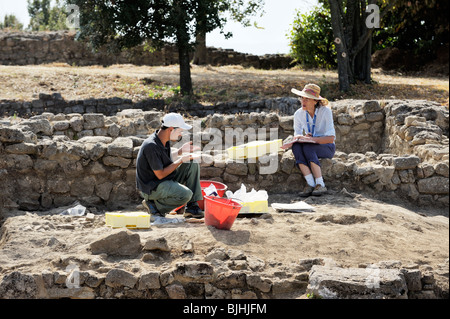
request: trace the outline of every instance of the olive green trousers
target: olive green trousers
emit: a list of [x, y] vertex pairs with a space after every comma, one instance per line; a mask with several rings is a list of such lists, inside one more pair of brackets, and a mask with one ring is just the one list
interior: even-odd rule
[[203, 199], [200, 183], [200, 168], [199, 163], [192, 161], [188, 163], [184, 163], [177, 168], [174, 178], [175, 179], [162, 182], [149, 194], [141, 193], [141, 195], [146, 201], [151, 200], [155, 202], [156, 207], [161, 214], [166, 214], [175, 209], [188, 203], [195, 202]]

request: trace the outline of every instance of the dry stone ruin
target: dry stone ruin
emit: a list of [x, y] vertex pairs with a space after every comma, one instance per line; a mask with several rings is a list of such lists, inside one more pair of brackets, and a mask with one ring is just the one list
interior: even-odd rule
[[[151, 52], [143, 45], [113, 54], [109, 53], [107, 48], [102, 48], [94, 53], [86, 43], [73, 40], [76, 34], [67, 31], [47, 32], [6, 32], [0, 31], [0, 64], [7, 65], [21, 65], [55, 63], [65, 63], [78, 66], [123, 64], [146, 65], [170, 65], [178, 63], [178, 51], [174, 45], [167, 45], [160, 51]], [[214, 66], [227, 65], [240, 65], [264, 69], [270, 69], [289, 68], [292, 60], [289, 56], [276, 54], [260, 56], [240, 53], [233, 50], [208, 47], [208, 57], [206, 63]]]
[[[358, 268], [343, 267], [327, 257], [308, 258], [289, 265], [274, 261], [267, 261], [237, 249], [213, 248], [203, 255], [190, 239], [184, 239], [179, 247], [169, 242], [173, 234], [169, 229], [147, 232], [120, 229], [100, 232], [104, 224], [103, 211], [137, 206], [141, 201], [135, 186], [135, 159], [144, 139], [158, 128], [163, 114], [170, 111], [181, 112], [194, 128], [182, 141], [192, 140], [202, 147], [201, 178], [223, 182], [234, 192], [244, 183], [248, 188], [265, 189], [270, 194], [291, 194], [300, 191], [306, 185], [290, 150], [270, 153], [256, 159], [234, 160], [229, 158], [226, 148], [257, 139], [261, 140], [286, 139], [293, 134], [293, 115], [299, 106], [296, 98], [286, 97], [251, 101], [223, 102], [212, 105], [166, 105], [163, 100], [151, 99], [138, 102], [115, 97], [104, 99], [66, 100], [56, 92], [52, 95], [42, 94], [34, 101], [2, 100], [0, 105], [0, 249], [7, 247], [18, 228], [21, 232], [66, 232], [75, 238], [92, 233], [100, 236], [80, 249], [80, 253], [69, 256], [63, 254], [51, 261], [52, 270], [43, 269], [35, 273], [0, 264], [0, 298], [54, 298], [257, 299], [298, 297], [299, 292], [323, 298], [448, 298], [448, 259], [435, 269], [392, 261], [384, 261]], [[343, 100], [331, 103], [336, 131], [337, 152], [333, 159], [322, 160], [323, 175], [329, 190], [362, 193], [379, 199], [394, 198], [418, 207], [449, 207], [449, 109], [431, 101], [403, 100]], [[176, 51], [169, 47], [150, 56], [140, 48], [116, 55], [113, 61], [104, 51], [93, 55], [85, 46], [73, 41], [73, 34], [57, 33], [0, 33], [0, 64], [34, 64], [58, 62], [79, 65], [126, 63], [150, 65], [166, 65], [177, 63]], [[210, 49], [210, 65], [238, 64], [260, 68], [289, 67], [290, 59], [280, 56], [255, 57], [225, 50]], [[53, 236], [33, 239], [44, 251], [63, 252], [68, 244]], [[53, 212], [78, 202], [87, 207], [89, 213], [77, 219]], [[367, 281], [375, 276], [383, 285]], [[256, 224], [261, 221], [251, 219], [248, 224]], [[14, 218], [4, 220], [1, 213]], [[214, 235], [220, 237], [219, 230], [214, 230]]]
[[[11, 116], [1, 119], [0, 140], [2, 188], [1, 197], [3, 207], [30, 210], [40, 210], [67, 205], [79, 199], [85, 205], [114, 207], [138, 201], [135, 185], [135, 160], [141, 144], [145, 138], [159, 127], [163, 111], [138, 109], [132, 104], [113, 104], [119, 111], [114, 115], [104, 115], [98, 111], [109, 106], [93, 99], [73, 102], [65, 100], [56, 113], [45, 112], [26, 118]], [[364, 101], [346, 100], [332, 103], [337, 136], [336, 141], [337, 150], [335, 158], [322, 160], [323, 174], [331, 188], [353, 190], [386, 196], [396, 194], [419, 205], [448, 206], [448, 110], [435, 103], [427, 101]], [[212, 179], [225, 182], [233, 192], [243, 183], [256, 189], [264, 189], [273, 193], [295, 192], [303, 188], [304, 182], [290, 150], [263, 156], [258, 159], [230, 160], [225, 148], [229, 132], [236, 134], [241, 133], [241, 140], [232, 140], [233, 144], [247, 142], [252, 133], [260, 134], [256, 138], [266, 140], [285, 139], [293, 134], [293, 116], [284, 112], [295, 109], [296, 99], [283, 98], [251, 102], [235, 108], [236, 114], [224, 114], [219, 111], [223, 104], [194, 108], [189, 121], [195, 128], [187, 139], [201, 144], [204, 150], [201, 162], [201, 175], [203, 179]], [[43, 109], [55, 110], [53, 100], [37, 100]], [[18, 103], [4, 103], [4, 113], [12, 113], [7, 107]], [[82, 110], [86, 113], [74, 113], [69, 110]], [[210, 114], [217, 107], [216, 114]]]
[[[141, 144], [147, 136], [159, 127], [162, 115], [170, 109], [154, 99], [134, 104], [120, 99], [67, 101], [58, 95], [51, 96], [41, 95], [40, 99], [32, 102], [3, 101], [0, 107], [4, 116], [0, 121], [0, 206], [5, 211], [46, 211], [79, 202], [95, 213], [104, 209], [120, 209], [140, 202], [135, 186], [135, 161]], [[202, 260], [181, 262], [159, 269], [135, 273], [121, 268], [105, 268], [102, 272], [101, 262], [91, 270], [77, 272], [82, 286], [67, 288], [73, 274], [68, 267], [74, 263], [84, 265], [83, 257], [64, 258], [53, 263], [61, 271], [30, 274], [18, 271], [5, 273], [0, 283], [0, 297], [5, 298], [177, 298], [283, 298], [299, 291], [308, 291], [313, 295], [325, 298], [439, 298], [448, 296], [448, 287], [436, 286], [434, 274], [402, 265], [377, 265], [377, 274], [385, 284], [375, 289], [367, 285], [367, 269], [343, 268], [332, 261], [320, 258], [304, 260], [288, 269], [289, 275], [279, 277], [281, 264], [269, 266], [262, 259], [233, 250], [225, 251], [217, 248]], [[322, 160], [324, 176], [330, 189], [362, 192], [379, 198], [395, 196], [419, 206], [430, 205], [444, 207], [449, 205], [448, 110], [434, 102], [393, 100], [383, 101], [346, 100], [331, 103], [337, 135], [337, 151], [334, 159]], [[303, 188], [304, 182], [290, 150], [265, 155], [257, 159], [231, 160], [224, 146], [229, 133], [241, 132], [233, 138], [233, 143], [248, 142], [254, 132], [259, 139], [285, 139], [293, 134], [293, 113], [298, 106], [295, 98], [280, 98], [248, 102], [193, 106], [182, 110], [195, 129], [185, 138], [201, 143], [204, 152], [201, 161], [201, 178], [225, 182], [233, 192], [243, 183], [250, 187], [267, 190], [269, 194], [296, 192]], [[165, 237], [141, 239], [138, 233], [118, 229], [90, 244], [91, 254], [131, 257], [139, 255], [146, 260], [157, 260], [175, 252], [167, 244]], [[92, 213], [83, 220], [86, 227], [99, 222]], [[187, 241], [181, 248], [182, 253], [193, 252], [192, 242]], [[0, 244], [7, 241], [7, 227], [3, 227], [0, 236]], [[448, 276], [448, 258], [441, 271]], [[50, 215], [44, 219], [52, 222], [61, 217]], [[55, 237], [48, 245], [58, 247], [59, 243]], [[225, 109], [233, 105], [232, 113]], [[86, 262], [92, 267], [93, 259]]]

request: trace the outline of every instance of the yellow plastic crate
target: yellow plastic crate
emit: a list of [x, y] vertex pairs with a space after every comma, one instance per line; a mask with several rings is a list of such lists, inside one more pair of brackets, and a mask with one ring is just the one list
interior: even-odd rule
[[232, 147], [227, 149], [228, 155], [229, 158], [234, 159], [245, 159], [246, 157], [246, 151], [245, 147], [241, 146], [235, 146], [237, 147]]
[[122, 228], [139, 229], [144, 228], [142, 229], [150, 228], [150, 215], [145, 213], [139, 212], [131, 212], [129, 213], [106, 213], [105, 218], [106, 226], [114, 228]]
[[240, 213], [267, 213], [268, 211], [268, 201], [266, 200], [260, 200], [262, 201], [245, 202], [242, 204], [243, 206], [240, 211]]
[[227, 149], [228, 154], [228, 158], [235, 159], [256, 158], [264, 155], [280, 151], [282, 144], [282, 139], [271, 141], [255, 141], [244, 144], [239, 146], [233, 147]]

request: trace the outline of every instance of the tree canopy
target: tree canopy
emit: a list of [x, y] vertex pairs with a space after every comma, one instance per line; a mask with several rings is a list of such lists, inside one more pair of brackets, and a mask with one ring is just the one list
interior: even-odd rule
[[[340, 87], [342, 91], [347, 91], [350, 84], [360, 80], [370, 84], [371, 55], [374, 51], [388, 47], [396, 47], [421, 57], [424, 60], [433, 58], [438, 48], [448, 43], [449, 28], [448, 19], [448, 1], [427, 0], [414, 2], [406, 0], [383, 1], [329, 0], [319, 0], [321, 6], [306, 14], [299, 13], [295, 21], [290, 35], [292, 56], [301, 63], [310, 67], [333, 67], [334, 62], [330, 55], [337, 59]], [[380, 26], [373, 28], [367, 26], [367, 21], [373, 13], [366, 10], [377, 3]], [[330, 43], [330, 34], [331, 30], [334, 43]]]
[[417, 1], [397, 0], [394, 7], [388, 12], [382, 21], [381, 29], [375, 30], [374, 35], [374, 49], [377, 50], [389, 47], [395, 47], [429, 59], [432, 58], [438, 48], [448, 43], [449, 39], [449, 22], [448, 18], [449, 10], [449, 1], [441, 1], [433, 0]]
[[298, 10], [290, 32], [288, 35], [290, 42], [290, 54], [295, 62], [307, 67], [330, 68], [335, 68], [337, 64], [333, 33], [331, 24], [330, 11], [322, 6], [318, 6], [308, 13], [303, 13]]
[[[227, 13], [231, 20], [241, 23], [244, 27], [248, 27], [252, 25], [252, 18], [256, 16], [263, 16], [264, 12], [263, 7], [264, 9], [265, 0], [215, 0], [220, 3], [219, 14], [222, 20], [222, 26], [224, 26], [227, 20]], [[195, 53], [193, 63], [199, 65], [206, 64], [207, 59], [206, 38], [206, 33], [202, 25], [208, 23], [206, 16], [199, 15], [197, 20], [196, 43]], [[225, 32], [221, 26], [221, 31], [227, 39], [232, 36], [232, 32]], [[253, 25], [258, 28], [257, 22], [253, 20]], [[199, 1], [205, 3], [205, 1]]]
[[[88, 39], [95, 48], [105, 45], [112, 49], [130, 48], [141, 44], [147, 41], [152, 47], [159, 49], [168, 42], [175, 43], [178, 48], [180, 65], [180, 86], [182, 94], [187, 95], [192, 93], [192, 84], [190, 72], [190, 63], [189, 54], [195, 45], [195, 36], [197, 31], [209, 32], [217, 28], [222, 28], [225, 20], [218, 14], [227, 8], [227, 2], [214, 0], [113, 0], [109, 1], [95, 0], [69, 0], [68, 3], [77, 5], [80, 10], [80, 25], [79, 38]], [[202, 24], [195, 23], [201, 19]]]
[[23, 28], [23, 24], [21, 23], [20, 22], [15, 15], [11, 14], [8, 14], [4, 16], [3, 22], [0, 21], [0, 29], [18, 30], [22, 30]]
[[55, 6], [51, 6], [50, 0], [27, 0], [27, 7], [30, 18], [30, 22], [28, 28], [34, 31], [50, 31], [67, 30], [66, 22], [67, 14], [65, 11], [64, 6], [57, 0]]

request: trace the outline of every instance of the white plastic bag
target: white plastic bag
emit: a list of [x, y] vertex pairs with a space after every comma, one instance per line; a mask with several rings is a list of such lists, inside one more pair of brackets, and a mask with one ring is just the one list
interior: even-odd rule
[[244, 202], [246, 201], [246, 186], [243, 184], [241, 184], [241, 188], [234, 193], [230, 191], [226, 191], [226, 193], [225, 193], [228, 199], [236, 199], [240, 200]]
[[251, 202], [256, 201], [261, 201], [268, 200], [268, 196], [267, 191], [263, 190], [256, 191], [253, 188], [251, 192], [247, 194], [247, 201]]
[[218, 196], [218, 193], [216, 188], [214, 184], [210, 184], [207, 188], [204, 189], [204, 192], [206, 196]]
[[248, 193], [244, 184], [241, 184], [241, 188], [233, 194], [230, 190], [225, 193], [228, 199], [236, 199], [242, 202], [243, 206], [240, 211], [240, 213], [251, 213], [264, 211], [265, 212], [267, 211], [267, 207], [268, 195], [267, 191], [263, 190], [255, 191], [257, 190], [253, 189]]
[[60, 215], [78, 216], [82, 216], [84, 215], [86, 211], [86, 207], [80, 204], [77, 205], [61, 212]]
[[241, 188], [234, 193], [234, 195], [231, 191], [227, 191], [226, 194], [227, 198], [235, 198], [240, 200], [244, 202], [248, 202], [259, 201], [268, 200], [268, 195], [267, 191], [263, 190], [255, 191], [257, 190], [253, 189], [249, 192], [247, 194], [246, 186], [243, 184], [241, 184]]

